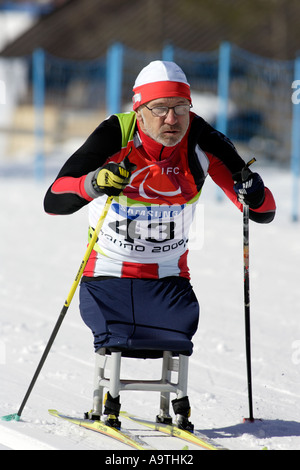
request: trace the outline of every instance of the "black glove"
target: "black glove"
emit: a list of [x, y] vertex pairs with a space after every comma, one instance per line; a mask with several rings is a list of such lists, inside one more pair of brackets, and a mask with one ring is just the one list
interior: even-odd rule
[[255, 209], [261, 206], [264, 200], [265, 196], [265, 189], [263, 181], [260, 176], [260, 175], [256, 173], [252, 173], [250, 169], [246, 166], [239, 172], [234, 174], [233, 177], [235, 183], [234, 186], [234, 191], [236, 192], [238, 201], [243, 204], [249, 205], [250, 208]]
[[131, 173], [136, 167], [136, 165], [131, 164], [127, 156], [121, 164], [111, 162], [100, 168], [95, 172], [92, 182], [94, 189], [101, 194], [105, 194], [109, 196], [118, 196], [124, 189], [128, 184], [130, 180]]

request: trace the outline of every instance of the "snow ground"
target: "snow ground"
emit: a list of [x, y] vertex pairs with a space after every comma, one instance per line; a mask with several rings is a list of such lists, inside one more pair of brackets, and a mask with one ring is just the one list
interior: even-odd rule
[[[201, 318], [198, 331], [194, 338], [194, 353], [190, 359], [189, 380], [189, 395], [192, 406], [192, 420], [197, 428], [232, 450], [259, 450], [266, 447], [273, 450], [300, 450], [300, 333], [299, 329], [300, 295], [299, 283], [300, 223], [291, 222], [291, 176], [288, 171], [270, 167], [260, 167], [257, 162], [257, 168], [275, 196], [278, 208], [276, 219], [269, 225], [250, 224], [250, 280], [253, 396], [254, 415], [258, 420], [253, 423], [242, 423], [248, 412], [244, 327], [243, 288], [242, 216], [228, 200], [216, 201], [216, 187], [208, 180], [203, 191], [201, 206], [204, 211], [203, 243], [193, 243], [189, 258], [193, 285], [201, 305]], [[51, 181], [48, 176], [44, 182], [14, 174], [0, 177], [1, 237], [0, 254], [0, 416], [17, 412], [69, 291], [86, 248], [87, 214], [85, 209], [71, 216], [54, 217], [44, 214], [42, 204], [44, 194]], [[0, 422], [0, 450], [116, 450], [124, 448], [121, 444], [51, 417], [46, 410], [53, 407], [67, 413], [80, 415], [91, 407], [94, 359], [91, 333], [82, 322], [78, 310], [78, 297], [76, 293], [60, 331], [24, 410], [21, 422]], [[158, 413], [158, 393], [122, 392], [122, 408], [151, 420]], [[142, 377], [156, 377], [158, 362], [126, 359], [122, 367], [124, 375], [138, 374]], [[147, 438], [160, 449], [182, 448], [183, 444], [177, 440], [148, 434]]]

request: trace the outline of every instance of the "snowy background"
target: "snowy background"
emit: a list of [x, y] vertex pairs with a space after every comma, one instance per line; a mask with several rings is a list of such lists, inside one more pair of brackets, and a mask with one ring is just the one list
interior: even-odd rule
[[[192, 420], [196, 428], [223, 445], [235, 450], [257, 450], [265, 447], [276, 450], [300, 449], [300, 337], [299, 324], [300, 302], [299, 275], [300, 245], [300, 224], [291, 222], [291, 175], [289, 171], [263, 166], [256, 162], [256, 167], [275, 196], [278, 208], [275, 220], [269, 225], [250, 224], [250, 279], [253, 399], [255, 423], [243, 423], [243, 418], [248, 416], [248, 402], [245, 351], [243, 285], [242, 216], [230, 201], [217, 202], [215, 186], [208, 180], [204, 188], [201, 202], [204, 213], [204, 236], [196, 250], [194, 242], [189, 258], [193, 285], [200, 302], [201, 318], [198, 331], [194, 338], [194, 353], [190, 359], [189, 380], [189, 395], [192, 407]], [[6, 174], [3, 170], [0, 179], [1, 240], [0, 253], [0, 416], [17, 412], [49, 338], [73, 281], [86, 248], [87, 232], [87, 213], [85, 208], [72, 216], [52, 217], [43, 212], [43, 197], [55, 174], [48, 175], [42, 183], [11, 170]], [[94, 365], [92, 335], [79, 316], [77, 291], [52, 349], [24, 410], [20, 422], [0, 422], [0, 449], [47, 449], [82, 450], [119, 449], [125, 447], [110, 439], [55, 419], [48, 414], [49, 407], [80, 416], [91, 408]], [[149, 419], [155, 418], [159, 405], [158, 393], [121, 392], [122, 408]], [[123, 375], [156, 378], [161, 365], [156, 361], [127, 360], [122, 365]], [[154, 436], [149, 434], [150, 443], [161, 449], [182, 449], [184, 444], [176, 439]]]

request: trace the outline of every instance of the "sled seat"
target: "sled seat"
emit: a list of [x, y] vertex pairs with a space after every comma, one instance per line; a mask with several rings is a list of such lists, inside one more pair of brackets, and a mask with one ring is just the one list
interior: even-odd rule
[[[188, 374], [189, 348], [189, 340], [176, 341], [158, 344], [146, 340], [136, 343], [135, 341], [133, 350], [126, 349], [122, 351], [115, 348], [111, 349], [102, 348], [97, 351], [95, 361], [93, 404], [92, 411], [87, 415], [92, 419], [100, 419], [103, 414], [103, 403], [105, 395], [104, 390], [107, 389], [110, 397], [114, 399], [120, 396], [120, 392], [129, 391], [151, 391], [160, 393], [160, 403], [159, 412], [156, 419], [160, 422], [171, 423], [172, 419], [170, 413], [170, 393], [175, 394], [177, 400], [183, 399], [184, 403], [188, 402], [187, 393]], [[156, 380], [147, 380], [130, 377], [125, 379], [121, 377], [121, 364], [124, 357], [133, 359], [142, 358], [146, 361], [153, 360], [160, 361], [160, 378]], [[164, 349], [155, 349], [159, 346], [164, 346]]]

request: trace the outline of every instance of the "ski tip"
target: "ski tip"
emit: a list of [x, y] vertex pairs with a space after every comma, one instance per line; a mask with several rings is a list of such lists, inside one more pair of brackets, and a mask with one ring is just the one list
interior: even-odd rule
[[12, 414], [0, 417], [1, 420], [4, 421], [20, 421], [20, 415], [19, 417], [18, 413], [13, 413], [15, 414]]

